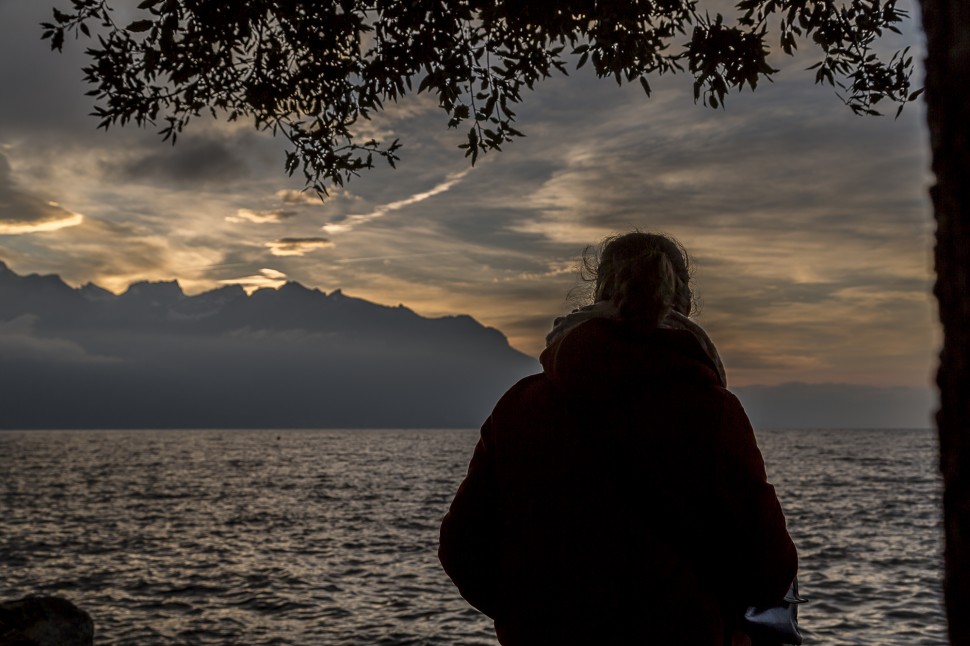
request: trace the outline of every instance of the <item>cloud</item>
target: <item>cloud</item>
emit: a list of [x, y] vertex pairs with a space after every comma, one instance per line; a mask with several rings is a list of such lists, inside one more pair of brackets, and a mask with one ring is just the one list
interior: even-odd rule
[[[318, 206], [322, 203], [320, 199], [316, 194], [303, 191], [288, 189], [283, 189], [276, 192], [276, 197], [280, 199], [284, 204], [291, 205], [314, 205]], [[331, 199], [340, 191], [338, 186], [331, 191]]]
[[210, 132], [187, 137], [176, 146], [155, 142], [146, 151], [128, 155], [120, 159], [112, 158], [102, 161], [102, 172], [109, 177], [120, 177], [127, 181], [140, 182], [148, 184], [167, 183], [185, 187], [239, 182], [248, 178], [252, 173], [248, 160], [247, 143], [253, 138], [248, 132], [234, 138]]
[[[571, 106], [566, 119], [543, 118], [539, 135], [545, 139], [538, 157], [527, 141], [529, 167], [518, 164], [518, 176], [508, 173], [505, 184], [482, 196], [488, 204], [524, 212], [514, 230], [577, 245], [632, 226], [663, 227], [745, 228], [749, 233], [763, 230], [801, 228], [836, 236], [846, 232], [859, 237], [893, 238], [901, 227], [912, 226], [914, 209], [913, 179], [925, 174], [926, 152], [920, 142], [922, 125], [914, 111], [898, 121], [854, 118], [827, 90], [791, 77], [734, 99], [729, 109], [717, 111], [691, 106], [687, 94], [672, 86], [683, 85], [683, 79], [665, 80], [649, 101], [628, 91], [588, 92], [579, 100], [588, 115], [584, 129], [577, 131]], [[537, 94], [539, 109], [555, 110], [550, 100]], [[564, 104], [574, 95], [554, 86]], [[523, 154], [523, 147], [509, 149], [514, 157]]]
[[11, 168], [6, 157], [0, 153], [0, 235], [19, 235], [42, 232], [47, 232], [80, 225], [84, 222], [84, 216], [66, 209], [55, 202], [44, 200], [18, 188], [13, 180]]
[[381, 217], [392, 211], [421, 202], [439, 194], [446, 192], [458, 183], [470, 172], [471, 168], [465, 170], [449, 174], [446, 180], [436, 185], [427, 191], [416, 193], [407, 198], [388, 203], [375, 209], [371, 213], [349, 215], [333, 221], [321, 227], [329, 234], [347, 232], [359, 225]]
[[149, 233], [138, 227], [87, 217], [81, 225], [37, 235], [44, 239], [5, 252], [18, 266], [42, 273], [59, 273], [68, 284], [78, 285], [87, 282], [95, 282], [112, 291], [121, 292], [132, 282], [140, 280], [168, 280], [179, 274], [182, 267], [201, 258], [214, 258], [215, 254], [205, 255], [182, 250], [174, 251], [166, 238]]
[[265, 288], [277, 289], [286, 283], [287, 275], [280, 271], [270, 268], [261, 268], [258, 274], [237, 278], [219, 280], [219, 284], [230, 285], [240, 285], [249, 294], [258, 289]]
[[279, 209], [275, 210], [261, 211], [255, 211], [243, 208], [237, 210], [236, 216], [226, 216], [225, 221], [236, 223], [242, 222], [262, 223], [279, 223], [290, 219], [299, 214], [295, 211]]
[[0, 223], [0, 235], [17, 235], [58, 230], [64, 228], [80, 225], [84, 220], [83, 215], [66, 212], [55, 203], [47, 203], [52, 212], [48, 217], [29, 221], [23, 220], [8, 220]]
[[301, 256], [313, 251], [324, 248], [332, 247], [333, 243], [327, 238], [319, 237], [289, 237], [279, 239], [275, 241], [266, 243], [266, 245], [274, 256]]

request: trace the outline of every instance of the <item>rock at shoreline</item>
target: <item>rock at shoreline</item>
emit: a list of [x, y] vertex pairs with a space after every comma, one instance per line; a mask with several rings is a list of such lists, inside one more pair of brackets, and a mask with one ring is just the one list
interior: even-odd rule
[[30, 595], [22, 599], [0, 603], [0, 646], [93, 646], [94, 625], [90, 615], [64, 598], [53, 596], [38, 596]]

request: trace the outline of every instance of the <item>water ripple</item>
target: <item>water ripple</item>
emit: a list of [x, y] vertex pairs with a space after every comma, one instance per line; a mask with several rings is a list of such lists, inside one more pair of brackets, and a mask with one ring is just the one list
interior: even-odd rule
[[[496, 644], [491, 623], [461, 600], [436, 562], [437, 525], [465, 471], [477, 434], [473, 431], [207, 431], [119, 432], [0, 432], [0, 580], [3, 599], [31, 593], [64, 594], [89, 611], [95, 619], [99, 644], [383, 644], [406, 645]], [[811, 602], [800, 609], [807, 644], [943, 644], [945, 639], [939, 579], [941, 564], [939, 489], [933, 435], [925, 431], [763, 431], [758, 436], [800, 552], [800, 584]]]

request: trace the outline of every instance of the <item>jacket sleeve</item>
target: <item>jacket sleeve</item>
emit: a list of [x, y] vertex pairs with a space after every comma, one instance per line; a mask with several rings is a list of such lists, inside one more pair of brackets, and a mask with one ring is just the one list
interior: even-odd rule
[[498, 538], [500, 532], [497, 505], [497, 495], [490, 433], [492, 421], [490, 417], [486, 422], [470, 463], [467, 474], [441, 524], [438, 557], [445, 571], [456, 585], [464, 598], [472, 605], [490, 617], [495, 618], [499, 599], [498, 590], [499, 562]]
[[722, 556], [730, 569], [728, 580], [733, 589], [733, 596], [744, 605], [769, 606], [781, 601], [797, 572], [797, 552], [787, 529], [785, 518], [773, 487], [767, 480], [763, 459], [750, 423], [739, 401], [728, 393], [722, 415], [724, 433], [720, 436], [720, 455], [716, 469], [721, 508], [725, 510], [723, 534], [730, 553]]

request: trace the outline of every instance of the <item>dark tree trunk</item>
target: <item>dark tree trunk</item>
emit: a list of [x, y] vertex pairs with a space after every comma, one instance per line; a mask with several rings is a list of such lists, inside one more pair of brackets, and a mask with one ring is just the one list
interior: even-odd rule
[[945, 566], [944, 589], [951, 644], [970, 645], [970, 333], [970, 169], [970, 3], [965, 0], [922, 0], [923, 23], [927, 38], [926, 79], [926, 98], [932, 155], [936, 184], [931, 190], [937, 225], [935, 256], [936, 276], [935, 293], [937, 297], [944, 338], [937, 378], [940, 394], [940, 408], [937, 414], [940, 444], [940, 463], [944, 486]]

